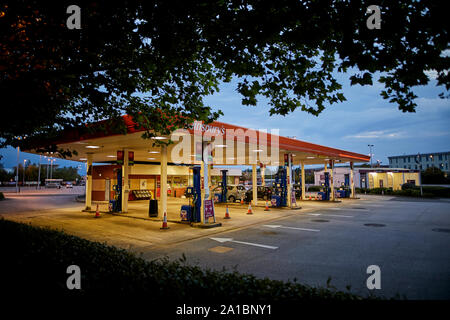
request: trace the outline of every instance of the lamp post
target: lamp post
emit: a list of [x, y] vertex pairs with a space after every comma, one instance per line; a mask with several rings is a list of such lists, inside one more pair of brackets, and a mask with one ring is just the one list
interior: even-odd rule
[[25, 184], [25, 175], [26, 161], [28, 160], [24, 159], [23, 172], [23, 184], [22, 184], [24, 188]]
[[40, 189], [40, 180], [41, 164], [41, 158], [42, 156], [40, 155], [39, 165], [38, 174], [37, 189], [41, 190]]
[[50, 179], [49, 178], [49, 165], [50, 159], [46, 157], [47, 161], [46, 174], [46, 180]]
[[372, 148], [375, 146], [372, 144], [368, 144], [369, 150], [370, 154], [369, 152], [370, 158], [370, 167], [372, 167], [372, 158], [373, 154], [372, 153]]
[[51, 180], [52, 178], [53, 164], [53, 162], [57, 159], [51, 158], [50, 163], [51, 163], [50, 178]]
[[15, 178], [16, 186], [16, 193], [19, 193], [19, 188], [18, 184], [19, 176], [19, 162], [20, 148], [18, 145], [17, 150], [17, 159], [16, 174]]

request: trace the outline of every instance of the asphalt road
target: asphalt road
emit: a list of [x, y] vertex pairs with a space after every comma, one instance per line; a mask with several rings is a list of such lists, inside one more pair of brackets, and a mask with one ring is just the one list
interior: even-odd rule
[[65, 190], [66, 189], [60, 190], [55, 189], [43, 190], [40, 193], [35, 191], [21, 194], [9, 193], [5, 193], [6, 199], [0, 203], [0, 213], [6, 213], [13, 212], [18, 214], [22, 213], [27, 213], [31, 211], [40, 211], [48, 209], [67, 208], [77, 206], [82, 206], [82, 203], [76, 202], [76, 196], [82, 193], [81, 187], [74, 187], [73, 189]]
[[[345, 291], [349, 285], [351, 292], [364, 295], [373, 294], [386, 297], [405, 297], [409, 299], [450, 299], [450, 203], [435, 201], [380, 201], [376, 198], [347, 208], [320, 210], [311, 213], [279, 220], [274, 223], [226, 233], [187, 242], [183, 244], [160, 250], [153, 250], [145, 253], [144, 257], [151, 259], [167, 256], [172, 259], [179, 259], [184, 252], [187, 258], [187, 263], [220, 270], [224, 268], [279, 280], [297, 280], [298, 282], [315, 286], [326, 286], [327, 280], [331, 278], [330, 285]], [[381, 271], [381, 290], [368, 290], [366, 284], [368, 276], [366, 268], [370, 265], [378, 265]]]

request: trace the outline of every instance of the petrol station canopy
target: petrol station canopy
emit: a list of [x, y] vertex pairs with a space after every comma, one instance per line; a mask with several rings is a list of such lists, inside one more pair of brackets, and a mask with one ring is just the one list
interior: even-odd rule
[[[83, 133], [76, 130], [70, 130], [62, 131], [59, 137], [51, 142], [60, 149], [77, 151], [69, 160], [85, 162], [89, 153], [93, 163], [112, 163], [116, 162], [117, 151], [125, 149], [134, 151], [134, 161], [144, 163], [160, 163], [160, 146], [156, 144], [154, 140], [166, 140], [171, 139], [175, 142], [167, 147], [168, 163], [187, 164], [201, 164], [201, 156], [196, 145], [203, 140], [213, 145], [213, 163], [227, 165], [249, 165], [262, 163], [269, 166], [283, 165], [283, 158], [285, 154], [292, 154], [293, 163], [312, 164], [323, 164], [329, 161], [336, 163], [355, 162], [370, 162], [370, 157], [366, 155], [320, 145], [278, 135], [279, 130], [269, 129], [250, 129], [217, 121], [207, 124], [197, 121], [192, 124], [188, 129], [174, 131], [170, 136], [156, 136], [151, 139], [145, 139], [141, 137], [145, 130], [137, 128], [130, 115], [121, 117], [127, 126], [127, 134], [100, 131]], [[39, 154], [38, 148], [25, 151]], [[242, 146], [244, 150], [237, 150]], [[196, 140], [199, 135], [201, 140]]]

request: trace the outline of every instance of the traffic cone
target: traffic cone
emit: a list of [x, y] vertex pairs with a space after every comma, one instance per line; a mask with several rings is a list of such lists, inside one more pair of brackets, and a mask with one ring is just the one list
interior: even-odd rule
[[95, 218], [97, 218], [101, 217], [100, 213], [99, 212], [99, 205], [97, 204], [95, 216]]
[[268, 205], [268, 201], [265, 202], [265, 207], [264, 211], [270, 211]]
[[229, 211], [228, 206], [227, 204], [226, 207], [226, 211], [224, 219], [230, 219]]
[[164, 212], [163, 221], [162, 227], [159, 229], [169, 229], [167, 222], [167, 216], [166, 212]]
[[242, 197], [241, 198], [240, 204], [244, 204], [244, 201]]
[[254, 214], [252, 212], [251, 203], [249, 203], [248, 211], [247, 214]]

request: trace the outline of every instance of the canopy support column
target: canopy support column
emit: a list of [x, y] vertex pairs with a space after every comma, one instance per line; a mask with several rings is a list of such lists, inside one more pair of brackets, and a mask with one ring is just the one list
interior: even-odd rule
[[88, 152], [87, 157], [87, 170], [86, 181], [85, 190], [86, 194], [85, 199], [85, 210], [91, 210], [92, 204], [92, 174], [93, 154]]
[[160, 188], [160, 200], [161, 202], [162, 214], [166, 213], [167, 216], [167, 145], [162, 145], [161, 148], [161, 167]]
[[330, 199], [331, 201], [335, 201], [334, 186], [333, 174], [334, 168], [334, 160], [330, 160], [330, 194]]
[[253, 200], [252, 201], [254, 206], [258, 205], [257, 204], [257, 166], [256, 164], [252, 164], [252, 196]]
[[305, 200], [306, 198], [306, 191], [305, 180], [306, 182], [305, 175], [305, 167], [304, 162], [300, 162], [301, 170], [301, 200]]
[[287, 179], [287, 206], [290, 207], [291, 207], [292, 201], [291, 196], [292, 186], [291, 182], [292, 178], [292, 170], [291, 155], [292, 154], [288, 153], [288, 163], [286, 179]]
[[354, 175], [354, 163], [352, 162], [350, 162], [350, 180], [351, 194], [351, 198], [356, 198], [355, 192]]
[[128, 149], [124, 149], [124, 160], [122, 168], [122, 183], [123, 181], [122, 188], [122, 208], [121, 212], [124, 213], [128, 212], [128, 208], [129, 188], [129, 162]]

